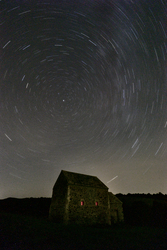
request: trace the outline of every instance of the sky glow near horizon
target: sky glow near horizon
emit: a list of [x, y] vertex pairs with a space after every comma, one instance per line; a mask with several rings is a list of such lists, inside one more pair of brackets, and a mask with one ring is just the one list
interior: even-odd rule
[[36, 1], [0, 1], [0, 155], [0, 199], [8, 197], [51, 197], [53, 186], [61, 170], [64, 170], [96, 176], [108, 186], [112, 193], [167, 193], [166, 179], [167, 175], [167, 5], [165, 0], [140, 0], [133, 1], [121, 0], [85, 1], [81, 0], [69, 1], [38, 0]]

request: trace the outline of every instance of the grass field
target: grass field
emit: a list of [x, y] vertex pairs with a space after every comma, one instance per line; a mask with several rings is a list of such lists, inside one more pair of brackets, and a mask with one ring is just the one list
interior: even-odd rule
[[44, 218], [36, 217], [25, 215], [1, 212], [0, 217], [0, 249], [3, 250], [34, 250], [38, 249], [45, 250], [60, 249], [64, 250], [67, 249], [71, 250], [72, 249], [85, 250], [89, 249], [93, 250], [124, 249], [128, 250], [132, 249], [136, 250], [139, 249], [148, 250], [155, 249], [159, 250], [163, 249], [167, 249], [165, 230], [157, 227], [149, 227], [129, 226], [125, 224], [121, 225], [114, 225], [110, 227], [88, 227], [84, 226], [55, 224]]

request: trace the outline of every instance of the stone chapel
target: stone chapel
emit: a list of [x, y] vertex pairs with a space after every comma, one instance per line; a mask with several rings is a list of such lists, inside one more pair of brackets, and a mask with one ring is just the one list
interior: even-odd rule
[[101, 181], [95, 176], [91, 176], [62, 170], [53, 188], [52, 199], [49, 212], [49, 219], [55, 222], [59, 222], [67, 224], [71, 223], [82, 224], [86, 224], [90, 225], [95, 224], [112, 225], [110, 224], [124, 221], [122, 202], [118, 198], [108, 191], [108, 187]]

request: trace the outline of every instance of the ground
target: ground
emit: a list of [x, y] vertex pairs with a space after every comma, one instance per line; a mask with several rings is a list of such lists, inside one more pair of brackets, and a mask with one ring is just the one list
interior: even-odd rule
[[165, 240], [165, 229], [154, 227], [143, 227], [126, 225], [126, 224], [109, 227], [89, 227], [73, 225], [67, 226], [60, 224], [56, 224], [51, 222], [46, 219], [37, 217], [16, 214], [4, 213], [0, 213], [0, 250], [38, 250], [36, 249], [44, 250], [61, 249], [76, 250], [74, 249], [85, 250], [92, 249], [90, 250], [124, 249], [128, 250], [131, 249], [138, 250], [136, 249], [145, 250], [153, 249], [156, 250], [167, 249], [167, 246]]

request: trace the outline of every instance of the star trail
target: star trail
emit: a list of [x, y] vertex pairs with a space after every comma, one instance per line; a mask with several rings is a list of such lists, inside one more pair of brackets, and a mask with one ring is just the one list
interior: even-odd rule
[[0, 3], [0, 198], [13, 197], [50, 197], [53, 185], [62, 169], [85, 174], [97, 176], [106, 184], [112, 193], [167, 193], [166, 181], [167, 171], [166, 167], [167, 159], [167, 2], [162, 0], [103, 0], [95, 1], [91, 0], [65, 1], [52, 0], [30, 1], [2, 1]]

